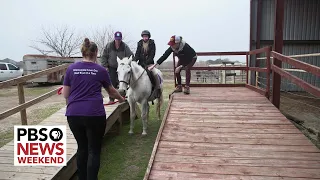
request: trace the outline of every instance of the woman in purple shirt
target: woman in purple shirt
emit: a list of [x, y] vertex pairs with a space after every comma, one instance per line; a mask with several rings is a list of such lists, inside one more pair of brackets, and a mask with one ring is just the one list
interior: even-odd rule
[[98, 64], [96, 63], [98, 50], [97, 46], [94, 42], [90, 42], [88, 38], [85, 38], [84, 42], [81, 48], [81, 53], [84, 58], [82, 62], [78, 62], [70, 65], [67, 70], [64, 80], [63, 93], [68, 102], [67, 107], [66, 114], [69, 126], [78, 144], [77, 157], [77, 168], [79, 180], [97, 180], [97, 178], [100, 166], [100, 156], [102, 140], [104, 135], [106, 124], [106, 115], [101, 92], [102, 87], [108, 92], [109, 96], [119, 100], [119, 102], [123, 102], [125, 100], [112, 85], [107, 70]]

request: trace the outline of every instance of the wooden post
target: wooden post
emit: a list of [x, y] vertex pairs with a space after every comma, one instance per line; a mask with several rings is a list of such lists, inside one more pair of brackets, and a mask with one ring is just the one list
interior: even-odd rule
[[120, 108], [119, 111], [119, 117], [117, 122], [118, 124], [117, 134], [119, 135], [121, 132], [122, 125], [124, 112], [122, 108]]
[[176, 67], [175, 62], [175, 57], [173, 53], [173, 70], [174, 78], [175, 88], [177, 85], [176, 76], [175, 71]]
[[[275, 15], [274, 20], [275, 18], [274, 37], [274, 51], [279, 52], [277, 53], [282, 53], [283, 43], [283, 35], [284, 7], [284, 0], [276, 0], [275, 3]], [[281, 76], [273, 71], [272, 70], [273, 78], [273, 89], [272, 102], [275, 107], [279, 108], [280, 106], [280, 96], [281, 80]], [[274, 57], [273, 64], [278, 67], [281, 68], [282, 66], [282, 62]]]
[[266, 62], [267, 69], [266, 80], [266, 96], [269, 100], [270, 96], [270, 71], [271, 67], [270, 62], [270, 57], [271, 47], [269, 47], [268, 51], [266, 53], [266, 59], [267, 57]]
[[248, 65], [249, 61], [248, 58], [248, 54], [246, 54], [246, 84], [250, 84], [248, 83], [249, 71], [249, 63]]
[[[23, 83], [20, 83], [16, 86], [18, 87], [18, 92], [19, 104], [23, 104], [25, 103], [25, 99], [24, 90]], [[26, 109], [24, 109], [20, 111], [21, 119], [21, 124], [23, 125], [27, 125], [27, 118]]]
[[254, 79], [256, 79], [255, 86], [258, 87], [259, 86], [258, 82], [259, 80], [258, 77], [259, 79], [259, 74], [257, 70], [255, 73], [256, 78]]
[[[257, 15], [256, 24], [256, 49], [260, 49], [261, 30], [262, 8], [262, 0], [258, 0], [257, 5], [257, 12], [256, 17]], [[260, 60], [256, 58], [258, 58], [260, 57], [260, 53], [259, 53], [255, 55], [255, 67], [260, 67]], [[255, 73], [256, 85], [256, 87], [259, 87], [259, 82], [258, 84], [259, 79], [259, 75], [262, 73], [259, 73], [257, 70]]]

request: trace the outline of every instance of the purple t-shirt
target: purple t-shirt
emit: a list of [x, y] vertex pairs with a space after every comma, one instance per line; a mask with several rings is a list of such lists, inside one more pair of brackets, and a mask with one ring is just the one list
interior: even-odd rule
[[70, 86], [70, 94], [68, 98], [68, 103], [66, 112], [65, 116], [102, 116], [106, 115], [105, 110], [103, 103], [103, 98], [101, 92], [102, 87], [108, 87], [111, 83], [109, 75], [106, 69], [99, 65], [94, 63], [88, 62], [76, 62], [68, 67], [64, 80], [64, 86]]

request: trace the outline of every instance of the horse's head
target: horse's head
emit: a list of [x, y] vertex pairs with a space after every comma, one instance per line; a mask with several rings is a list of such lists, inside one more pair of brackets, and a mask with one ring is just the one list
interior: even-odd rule
[[132, 70], [131, 66], [132, 56], [128, 57], [124, 57], [123, 59], [120, 59], [118, 56], [117, 58], [118, 66], [117, 70], [119, 83], [119, 92], [121, 95], [125, 95], [127, 90], [130, 83], [130, 81], [132, 74]]

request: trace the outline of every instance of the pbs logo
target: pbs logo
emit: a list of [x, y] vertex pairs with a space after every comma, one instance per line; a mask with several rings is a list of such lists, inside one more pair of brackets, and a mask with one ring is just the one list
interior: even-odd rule
[[49, 132], [49, 136], [51, 140], [56, 142], [61, 140], [63, 137], [63, 133], [61, 129], [59, 128], [54, 128]]
[[33, 142], [37, 141], [44, 142], [50, 140], [48, 141], [58, 142], [64, 139], [65, 139], [66, 131], [65, 127], [53, 126], [15, 126], [15, 133], [17, 141], [33, 141]]

